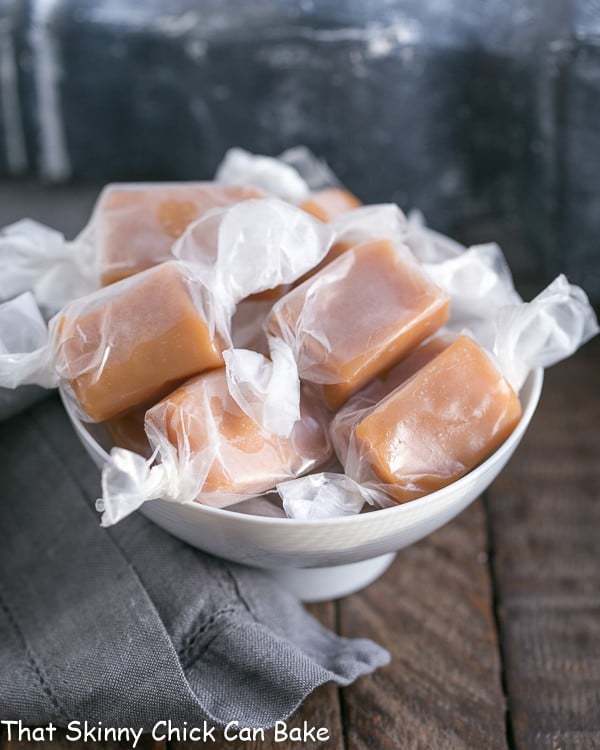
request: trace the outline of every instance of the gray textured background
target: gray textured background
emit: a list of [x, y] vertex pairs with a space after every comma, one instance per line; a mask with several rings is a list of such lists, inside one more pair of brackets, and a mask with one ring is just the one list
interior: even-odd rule
[[[366, 201], [395, 200], [404, 208], [420, 207], [433, 225], [470, 242], [497, 239], [505, 248], [522, 290], [533, 293], [562, 269], [600, 300], [600, 177], [600, 2], [593, 0], [305, 0], [168, 0], [0, 0], [2, 119], [0, 172], [41, 176], [45, 181], [100, 182], [117, 179], [167, 179], [209, 177], [229, 145], [273, 154], [301, 142], [327, 158], [340, 177]], [[25, 205], [17, 215], [32, 212]]]

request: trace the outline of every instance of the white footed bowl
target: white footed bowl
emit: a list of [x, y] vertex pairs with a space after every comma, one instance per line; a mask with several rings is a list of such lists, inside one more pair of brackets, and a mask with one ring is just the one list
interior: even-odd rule
[[[158, 500], [146, 503], [140, 510], [143, 514], [170, 533], [197, 548], [229, 560], [266, 569], [296, 595], [305, 601], [320, 601], [349, 594], [369, 584], [385, 571], [397, 551], [423, 538], [456, 516], [488, 487], [505, 465], [518, 445], [530, 422], [539, 400], [543, 381], [543, 371], [539, 368], [530, 374], [520, 393], [524, 413], [516, 429], [497, 451], [478, 467], [452, 484], [423, 498], [390, 508], [340, 518], [308, 521], [248, 515], [198, 504], [180, 504]], [[100, 469], [108, 459], [108, 454], [91, 432], [94, 427], [81, 421], [61, 391], [66, 410], [83, 445]]]

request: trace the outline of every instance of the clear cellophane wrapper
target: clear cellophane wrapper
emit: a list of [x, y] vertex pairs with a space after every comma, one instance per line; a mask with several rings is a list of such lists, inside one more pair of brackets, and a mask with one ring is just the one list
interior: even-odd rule
[[[184, 260], [171, 260], [72, 301], [51, 320], [47, 337], [30, 294], [0, 306], [0, 385], [14, 387], [27, 382], [47, 386], [62, 385], [85, 420], [100, 422], [148, 400], [160, 398], [182, 380], [204, 370], [223, 364], [222, 352], [231, 346], [231, 320], [240, 301], [252, 294], [292, 282], [322, 260], [329, 248], [333, 234], [328, 228], [299, 209], [276, 199], [258, 199], [239, 203], [229, 209], [215, 210], [189, 226], [176, 247]], [[11, 331], [15, 314], [20, 314], [20, 339]]]
[[269, 193], [291, 203], [298, 204], [304, 201], [312, 191], [339, 185], [337, 178], [324, 161], [320, 160], [307, 147], [299, 146], [287, 150], [277, 158], [253, 154], [241, 148], [233, 148], [228, 151], [218, 168], [215, 177], [216, 182], [229, 186], [256, 185]]
[[190, 224], [212, 210], [225, 209], [245, 200], [267, 197], [264, 191], [251, 185], [231, 186], [210, 182], [174, 182], [170, 183], [117, 183], [108, 185], [101, 191], [87, 224], [74, 240], [69, 241], [59, 232], [36, 221], [25, 219], [6, 227], [0, 234], [0, 301], [6, 300], [30, 290], [48, 318], [70, 302], [99, 288], [137, 273], [172, 258], [171, 247]]
[[[272, 490], [278, 482], [299, 476], [324, 465], [331, 458], [331, 447], [328, 435], [328, 415], [318, 403], [304, 393], [298, 405], [299, 384], [286, 364], [282, 365], [275, 351], [271, 361], [254, 352], [239, 352], [231, 350], [225, 370], [215, 370], [193, 378], [146, 412], [145, 430], [154, 453], [148, 460], [128, 450], [113, 448], [110, 461], [103, 471], [103, 496], [97, 507], [103, 512], [102, 524], [111, 525], [148, 500], [157, 498], [184, 503], [196, 502], [217, 507], [229, 507]], [[237, 381], [228, 364], [237, 356], [254, 358], [252, 370], [264, 389]], [[293, 414], [291, 432], [285, 417], [271, 411], [270, 399], [278, 404], [280, 410]], [[236, 389], [247, 409], [243, 410], [233, 396]]]
[[[379, 248], [376, 240], [368, 240], [342, 253], [339, 257], [276, 303], [266, 321], [266, 330], [270, 335], [279, 337], [288, 344], [294, 353], [302, 379], [319, 386], [345, 386], [345, 374], [350, 368], [357, 372], [375, 365], [380, 355], [408, 329], [416, 327], [447, 305], [447, 296], [428, 279], [406, 246], [398, 241], [384, 245], [386, 266], [379, 266], [375, 255]], [[402, 283], [389, 282], [389, 271], [402, 278]], [[399, 293], [401, 289], [411, 295], [410, 300]]]
[[[1, 300], [30, 288], [45, 313], [59, 311], [47, 330], [31, 295], [25, 294], [0, 307], [0, 385], [14, 387], [26, 383], [63, 387], [85, 420], [95, 419], [81, 393], [106, 386], [105, 400], [111, 401], [111, 383], [119, 382], [123, 409], [150, 396], [135, 380], [120, 379], [134, 348], [149, 346], [180, 325], [184, 337], [200, 322], [227, 370], [212, 398], [223, 404], [227, 401], [268, 436], [265, 445], [289, 444], [307, 417], [301, 414], [298, 366], [303, 379], [319, 387], [334, 383], [337, 337], [326, 294], [297, 295], [300, 309], [292, 324], [281, 312], [286, 298], [275, 303], [276, 340], [265, 335], [261, 325], [273, 302], [252, 299], [253, 295], [289, 287], [323, 264], [333, 247], [341, 255], [326, 268], [321, 285], [334, 284], [352, 271], [353, 247], [375, 240], [390, 240], [403, 262], [430, 279], [451, 301], [451, 317], [434, 347], [443, 348], [465, 329], [483, 347], [500, 376], [517, 392], [532, 368], [549, 366], [570, 354], [597, 332], [597, 323], [584, 293], [561, 276], [530, 304], [522, 303], [500, 248], [492, 243], [468, 248], [426, 227], [418, 211], [405, 216], [394, 204], [366, 206], [345, 213], [326, 226], [296, 208], [311, 192], [339, 184], [327, 166], [301, 147], [274, 159], [232, 150], [215, 177], [224, 190], [222, 200], [235, 202], [227, 208], [205, 206], [200, 220], [172, 205], [163, 215], [163, 227], [149, 227], [155, 240], [145, 243], [135, 185], [124, 186], [118, 201], [107, 186], [86, 229], [70, 244], [56, 231], [27, 220], [6, 228], [0, 237], [2, 279]], [[330, 432], [345, 472], [312, 473], [324, 464], [326, 451], [311, 463], [300, 451], [278, 476], [275, 471], [268, 480], [277, 483], [288, 516], [321, 518], [359, 512], [366, 501], [379, 508], [395, 502], [393, 489], [375, 477], [352, 437], [355, 425], [411, 378], [410, 362], [424, 355], [418, 348], [384, 377], [375, 376], [337, 412]], [[229, 442], [214, 438], [220, 452], [190, 451], [183, 429], [176, 439], [165, 439], [165, 424], [157, 416], [147, 432], [155, 454], [153, 462], [125, 451], [111, 464], [114, 477], [125, 486], [110, 491], [128, 498], [105, 509], [106, 519], [121, 517], [124, 509], [136, 504], [134, 488], [147, 498], [161, 488], [167, 499], [205, 503], [202, 487], [214, 464], [227, 454], [228, 477], [238, 474]], [[148, 270], [98, 291], [104, 269], [122, 276], [173, 256], [166, 264], [185, 287], [186, 304], [175, 310], [169, 302], [168, 283], [151, 295], [137, 294]], [[106, 256], [111, 232], [134, 232], [143, 244], [129, 259]], [[229, 505], [265, 490], [258, 473], [245, 492], [210, 491], [210, 504]], [[363, 315], [364, 333], [378, 336], [389, 308], [373, 303]], [[278, 198], [261, 199], [253, 194], [225, 194], [249, 184]], [[162, 398], [182, 380], [177, 377], [160, 388], [154, 384], [150, 402]], [[366, 349], [358, 329], [349, 340], [360, 357]], [[138, 296], [133, 316], [124, 297]], [[158, 184], [149, 202], [164, 200]], [[204, 183], [190, 183], [187, 187], [200, 189]]]
[[[73, 402], [80, 417], [87, 421], [102, 421], [160, 394], [160, 379], [167, 388], [170, 373], [185, 366], [184, 362], [155, 361], [163, 349], [163, 342], [175, 330], [192, 335], [196, 328], [205, 328], [207, 346], [220, 335], [226, 338], [227, 332], [216, 315], [214, 299], [205, 286], [196, 280], [186, 263], [172, 261], [71, 302], [50, 321], [47, 332], [37, 324], [38, 336], [36, 350], [10, 342], [11, 352], [0, 375], [1, 385], [14, 387], [23, 383], [35, 383], [49, 387], [59, 385]], [[22, 310], [21, 331], [33, 330], [33, 316], [37, 308], [31, 295], [24, 295], [0, 307], [0, 340], [7, 344], [7, 311], [18, 304]], [[144, 367], [155, 368], [144, 376]], [[218, 360], [219, 354], [215, 349], [213, 357]]]
[[[459, 362], [443, 381], [443, 387], [451, 391], [454, 376], [457, 396], [454, 402], [444, 404], [445, 413], [426, 392], [414, 387], [417, 372], [459, 338], [458, 333], [448, 333], [426, 342], [383, 378], [375, 380], [351, 399], [335, 416], [330, 431], [336, 453], [344, 469], [344, 473], [315, 474], [277, 486], [286, 512], [294, 518], [322, 518], [359, 513], [365, 502], [382, 508], [401, 501], [426, 495], [429, 487], [444, 483], [444, 479], [461, 476], [467, 468], [439, 449], [444, 437], [423, 443], [414, 424], [431, 409], [436, 415], [438, 433], [444, 431], [444, 419], [449, 435], [457, 422], [477, 428], [488, 415], [501, 425], [507, 408], [515, 408], [509, 393], [518, 393], [531, 369], [550, 366], [569, 356], [599, 331], [597, 320], [584, 292], [560, 276], [531, 302], [500, 306], [491, 316], [490, 326], [482, 327], [488, 371], [488, 380], [484, 389], [465, 381]], [[357, 437], [356, 428], [365, 418], [386, 407], [386, 402], [404, 388], [413, 409], [417, 402], [417, 413], [397, 422], [389, 443], [392, 456], [388, 456], [397, 478], [394, 483], [386, 482], [373, 470], [373, 455]], [[486, 436], [493, 439], [493, 419]], [[490, 329], [494, 332], [490, 346]], [[504, 401], [497, 394], [508, 396]]]
[[4, 228], [0, 233], [0, 303], [26, 292], [32, 292], [45, 317], [49, 318], [70, 302], [99, 288], [171, 259], [171, 248], [189, 225], [213, 210], [222, 210], [249, 199], [277, 197], [292, 203], [300, 203], [314, 190], [338, 184], [330, 169], [307, 149], [300, 146], [287, 151], [278, 158], [256, 156], [239, 149], [230, 149], [212, 182], [115, 183], [107, 185], [99, 195], [87, 224], [73, 240], [67, 240], [61, 232], [32, 219], [23, 219]]

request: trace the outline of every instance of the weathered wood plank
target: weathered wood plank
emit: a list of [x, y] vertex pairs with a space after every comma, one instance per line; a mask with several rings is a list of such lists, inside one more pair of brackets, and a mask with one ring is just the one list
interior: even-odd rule
[[[289, 728], [302, 726], [304, 720], [309, 726], [326, 727], [329, 731], [329, 740], [325, 743], [301, 743], [294, 741], [280, 741], [275, 744], [272, 730], [265, 732], [265, 741], [227, 741], [222, 736], [218, 742], [209, 746], [215, 750], [268, 750], [273, 747], [279, 750], [296, 750], [300, 747], [310, 750], [314, 748], [327, 748], [327, 750], [343, 750], [343, 735], [338, 690], [333, 684], [326, 684], [315, 691], [287, 722]], [[308, 606], [309, 611], [327, 627], [334, 629], [336, 625], [336, 611], [334, 602]], [[171, 742], [168, 750], [196, 750], [198, 743]]]
[[364, 591], [340, 602], [340, 632], [347, 636], [368, 636], [387, 647], [393, 656], [389, 666], [341, 691], [342, 714], [348, 750], [390, 750], [419, 748], [452, 750], [464, 748], [493, 750], [506, 748], [504, 702], [491, 586], [486, 553], [486, 523], [483, 509], [479, 501], [457, 519], [425, 540], [399, 553], [395, 562], [382, 579]]
[[511, 726], [516, 749], [600, 748], [600, 341], [596, 339], [570, 360], [547, 372], [542, 400], [532, 424], [512, 462], [490, 490], [488, 500], [493, 547], [493, 569], [496, 582]]

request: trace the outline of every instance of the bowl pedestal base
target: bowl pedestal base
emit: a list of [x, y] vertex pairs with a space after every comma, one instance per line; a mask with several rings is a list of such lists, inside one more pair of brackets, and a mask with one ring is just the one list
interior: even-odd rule
[[395, 557], [395, 552], [358, 562], [338, 566], [315, 568], [281, 568], [264, 571], [274, 578], [287, 590], [302, 601], [307, 603], [314, 602], [320, 602], [343, 597], [356, 592], [369, 585], [383, 574], [391, 564]]

